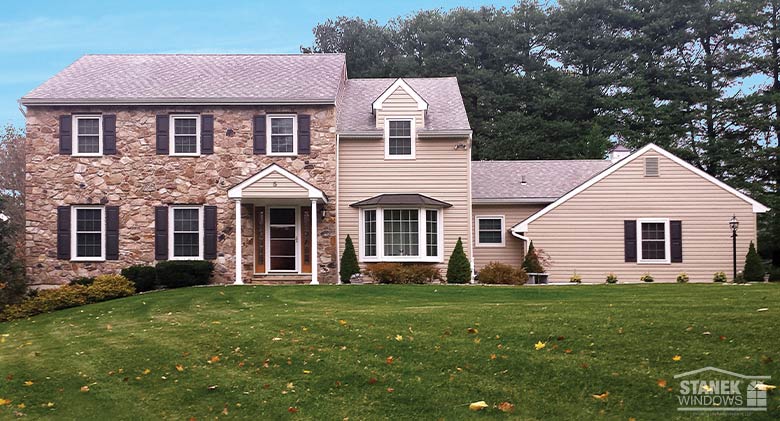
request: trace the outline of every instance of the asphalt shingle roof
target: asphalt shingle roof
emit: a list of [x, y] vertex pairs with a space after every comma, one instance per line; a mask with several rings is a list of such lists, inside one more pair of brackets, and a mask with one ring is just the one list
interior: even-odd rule
[[22, 102], [41, 100], [131, 100], [139, 101], [190, 100], [268, 101], [335, 102], [344, 74], [346, 63], [344, 54], [245, 55], [144, 54], [140, 55], [85, 55], [23, 97]]
[[[476, 200], [481, 199], [542, 199], [539, 201], [551, 201], [558, 198], [607, 168], [613, 163], [608, 160], [530, 160], [526, 161], [472, 161], [472, 198]], [[522, 184], [523, 178], [526, 183]]]
[[[425, 119], [425, 130], [470, 130], [469, 124], [456, 77], [445, 77], [443, 78], [402, 78], [406, 83], [429, 104]], [[372, 108], [373, 102], [398, 79], [392, 78], [377, 78], [375, 79], [351, 79], [347, 80], [340, 102], [337, 126], [339, 132], [366, 132], [377, 131]]]

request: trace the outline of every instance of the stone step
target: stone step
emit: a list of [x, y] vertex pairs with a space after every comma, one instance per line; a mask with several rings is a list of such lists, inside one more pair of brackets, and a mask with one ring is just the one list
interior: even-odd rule
[[250, 283], [257, 285], [283, 285], [306, 284], [311, 283], [311, 275], [290, 274], [292, 275], [254, 275]]

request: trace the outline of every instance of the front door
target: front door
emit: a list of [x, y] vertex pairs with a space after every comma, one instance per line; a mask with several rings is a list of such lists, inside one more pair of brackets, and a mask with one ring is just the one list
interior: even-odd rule
[[297, 212], [296, 208], [270, 208], [268, 217], [269, 265], [269, 271], [274, 272], [298, 272], [297, 242], [298, 236]]

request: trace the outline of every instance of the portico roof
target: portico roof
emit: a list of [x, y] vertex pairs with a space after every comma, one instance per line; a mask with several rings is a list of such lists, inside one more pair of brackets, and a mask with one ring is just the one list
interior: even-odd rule
[[321, 190], [287, 170], [276, 164], [271, 164], [266, 168], [236, 185], [228, 190], [228, 197], [232, 199], [252, 198], [253, 199], [316, 199], [324, 203], [328, 202], [327, 195]]

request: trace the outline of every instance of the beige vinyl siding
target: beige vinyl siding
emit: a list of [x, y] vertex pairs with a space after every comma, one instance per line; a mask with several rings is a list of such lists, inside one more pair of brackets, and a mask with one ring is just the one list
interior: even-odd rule
[[[528, 204], [484, 205], [474, 204], [472, 208], [473, 220], [473, 231], [474, 246], [473, 253], [475, 270], [479, 270], [490, 262], [498, 262], [519, 267], [521, 266], [524, 253], [524, 242], [510, 233], [511, 227], [543, 208], [543, 205]], [[476, 245], [478, 234], [477, 218], [481, 216], [503, 216], [505, 222], [504, 245], [480, 246]]]
[[[692, 281], [710, 282], [714, 272], [725, 271], [731, 279], [732, 267], [732, 248], [731, 233], [728, 222], [735, 213], [740, 222], [737, 247], [738, 271], [742, 269], [749, 242], [756, 239], [756, 218], [751, 205], [671, 160], [653, 151], [648, 152], [588, 188], [530, 224], [526, 235], [534, 241], [535, 246], [544, 250], [553, 262], [548, 270], [551, 281], [567, 281], [574, 271], [582, 276], [584, 282], [603, 283], [608, 272], [614, 272], [621, 282], [637, 282], [643, 273], [651, 273], [657, 282], [673, 282], [679, 273], [686, 272]], [[624, 263], [624, 220], [635, 220], [641, 218], [665, 218], [682, 221], [682, 244], [683, 262], [667, 264]], [[644, 177], [645, 156], [659, 157], [659, 177]]]
[[424, 127], [424, 110], [418, 110], [418, 104], [403, 88], [399, 87], [382, 103], [382, 109], [375, 111], [376, 115], [376, 127], [382, 129], [384, 128], [385, 119], [395, 117], [415, 117], [415, 125], [418, 129]]
[[274, 172], [246, 187], [243, 191], [243, 197], [248, 198], [295, 198], [308, 197], [308, 191], [304, 188], [280, 174]]
[[469, 183], [469, 150], [455, 150], [455, 145], [464, 143], [464, 139], [417, 140], [416, 160], [385, 160], [383, 139], [341, 139], [339, 143], [339, 179], [338, 214], [339, 234], [338, 245], [340, 258], [346, 236], [351, 235], [357, 251], [361, 246], [359, 236], [359, 210], [348, 205], [383, 193], [419, 193], [450, 203], [452, 207], [443, 209], [443, 221], [444, 241], [442, 275], [446, 273], [446, 264], [458, 238], [462, 238], [465, 253], [469, 257], [471, 211], [469, 205], [470, 198]]

